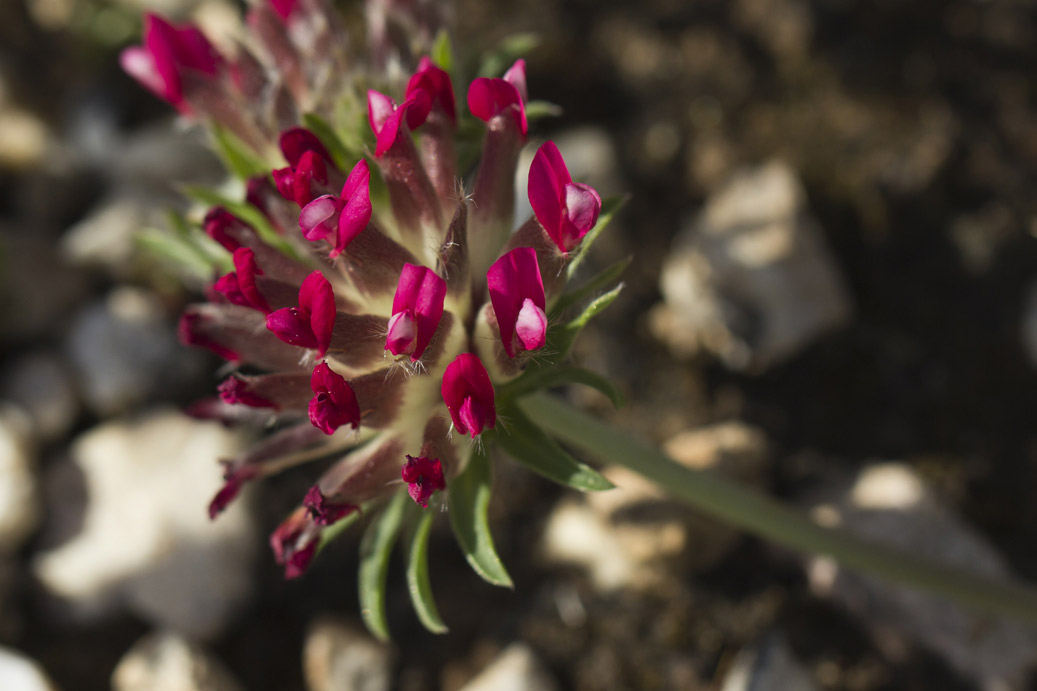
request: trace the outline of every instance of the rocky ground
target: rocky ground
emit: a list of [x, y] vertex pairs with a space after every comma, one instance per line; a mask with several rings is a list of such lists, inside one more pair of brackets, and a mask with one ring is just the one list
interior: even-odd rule
[[[244, 443], [233, 433], [189, 420], [177, 411], [213, 388], [216, 362], [178, 346], [173, 327], [188, 296], [160, 268], [133, 253], [133, 233], [181, 202], [169, 182], [220, 179], [197, 134], [174, 129], [164, 108], [119, 73], [115, 50], [130, 39], [139, 2], [25, 0], [0, 7], [0, 636], [1, 689], [724, 689], [1037, 689], [1037, 630], [969, 613], [743, 536], [688, 511], [627, 471], [606, 471], [622, 489], [588, 498], [561, 491], [500, 459], [492, 514], [498, 543], [516, 590], [493, 589], [471, 573], [441, 520], [431, 542], [431, 577], [449, 635], [426, 634], [411, 613], [400, 568], [390, 575], [391, 647], [370, 640], [358, 620], [355, 575], [356, 535], [346, 535], [300, 581], [284, 582], [263, 540], [313, 478], [306, 470], [267, 483], [213, 524], [203, 511], [220, 474], [212, 460]], [[601, 267], [632, 254], [625, 295], [579, 343], [577, 357], [621, 382], [629, 404], [616, 414], [595, 397], [574, 391], [574, 398], [692, 466], [713, 468], [856, 531], [987, 575], [1037, 580], [1037, 442], [1031, 413], [1037, 406], [1037, 114], [1032, 70], [1037, 62], [1037, 10], [1025, 0], [886, 2], [784, 0], [488, 3], [461, 0], [456, 13], [457, 43], [483, 49], [515, 31], [534, 31], [542, 41], [529, 57], [529, 89], [566, 110], [534, 133], [557, 141], [574, 173], [608, 194], [630, 192], [631, 199], [595, 253]], [[166, 1], [162, 10], [191, 9], [214, 22], [236, 11], [232, 3]]]

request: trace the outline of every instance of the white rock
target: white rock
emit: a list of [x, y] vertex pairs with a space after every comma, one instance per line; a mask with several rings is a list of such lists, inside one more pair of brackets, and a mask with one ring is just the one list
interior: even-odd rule
[[0, 398], [10, 400], [26, 411], [31, 421], [33, 435], [45, 441], [52, 441], [65, 435], [75, 422], [79, 412], [79, 400], [68, 368], [55, 356], [34, 351], [14, 361], [4, 370], [0, 387]]
[[761, 641], [739, 651], [735, 658], [720, 687], [720, 691], [815, 691], [819, 688], [809, 673], [795, 657], [782, 638], [775, 634], [765, 636]]
[[388, 691], [391, 687], [391, 653], [388, 647], [378, 642], [359, 627], [338, 619], [324, 618], [319, 620], [309, 629], [304, 646], [303, 657], [304, 674], [308, 691], [337, 691], [342, 688], [354, 691]]
[[29, 435], [30, 424], [23, 412], [13, 406], [2, 406], [0, 410], [0, 555], [8, 554], [16, 550], [36, 528], [40, 518], [37, 480], [35, 473], [35, 450]]
[[127, 422], [106, 423], [80, 436], [71, 447], [73, 461], [83, 475], [88, 499], [81, 532], [68, 542], [38, 557], [34, 565], [37, 576], [51, 592], [71, 602], [71, 614], [90, 619], [125, 607], [157, 625], [197, 639], [217, 634], [250, 594], [251, 586], [249, 566], [258, 542], [242, 496], [215, 521], [208, 520], [207, 505], [221, 484], [221, 471], [216, 459], [235, 455], [243, 449], [242, 439], [215, 423], [195, 421], [176, 411], [164, 410]]
[[704, 349], [718, 355], [729, 367], [737, 369], [762, 369], [792, 355], [821, 334], [848, 321], [852, 308], [840, 275], [816, 225], [805, 208], [804, 192], [790, 167], [774, 161], [762, 167], [737, 173], [726, 187], [713, 196], [691, 226], [679, 235], [661, 273], [660, 285], [665, 305], [652, 311], [651, 328], [677, 355], [688, 356]]
[[[808, 567], [811, 589], [854, 613], [876, 633], [876, 641], [914, 641], [939, 654], [955, 669], [989, 691], [1020, 688], [1037, 660], [1037, 630], [1014, 621], [979, 615], [933, 595], [841, 569], [829, 559], [815, 558]], [[945, 564], [951, 568], [995, 579], [1007, 579], [1011, 576], [1005, 561], [988, 540], [942, 502], [908, 466], [884, 462], [865, 468], [853, 482], [829, 487], [813, 505], [814, 515], [822, 522], [836, 524], [852, 532]]]
[[112, 691], [240, 691], [242, 687], [222, 664], [201, 648], [173, 634], [167, 633], [155, 633], [147, 635], [132, 646], [119, 662], [112, 674]]
[[185, 349], [177, 340], [174, 329], [157, 298], [150, 293], [136, 288], [121, 287], [114, 290], [103, 300], [89, 305], [76, 318], [67, 346], [86, 403], [99, 415], [106, 416], [126, 411], [150, 399], [166, 396], [182, 381], [198, 373], [201, 365], [198, 353]]
[[48, 677], [38, 663], [18, 652], [8, 648], [0, 647], [0, 689], [7, 691], [57, 691], [57, 687]]
[[481, 672], [473, 679], [463, 686], [461, 691], [553, 691], [559, 686], [531, 649], [523, 643], [513, 643], [501, 653]]
[[[651, 589], [676, 572], [697, 572], [715, 565], [735, 547], [740, 539], [738, 532], [700, 515], [669, 497], [662, 489], [632, 471], [616, 467], [604, 472], [617, 489], [567, 497], [558, 504], [549, 518], [543, 536], [544, 557], [550, 562], [583, 566], [597, 590], [606, 592], [620, 588]], [[665, 444], [665, 451], [678, 462], [695, 469], [711, 469], [750, 484], [761, 482], [767, 458], [767, 445], [761, 432], [740, 423], [733, 422], [680, 433]]]

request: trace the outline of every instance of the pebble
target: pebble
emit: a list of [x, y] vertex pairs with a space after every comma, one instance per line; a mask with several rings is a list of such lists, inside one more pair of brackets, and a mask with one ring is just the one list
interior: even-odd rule
[[9, 555], [16, 551], [37, 527], [40, 517], [36, 471], [36, 450], [30, 436], [30, 421], [23, 411], [12, 405], [2, 405], [0, 409], [0, 555]]
[[58, 691], [58, 687], [52, 682], [39, 664], [33, 660], [19, 652], [5, 647], [0, 647], [0, 689], [12, 691]]
[[678, 236], [661, 272], [660, 287], [665, 302], [651, 311], [650, 325], [655, 335], [679, 357], [690, 357], [703, 350], [714, 354], [733, 370], [759, 371], [792, 356], [821, 335], [849, 321], [853, 309], [841, 275], [817, 225], [806, 209], [804, 192], [793, 170], [782, 162], [772, 162], [760, 167], [737, 172], [726, 186], [713, 195], [691, 225]]
[[349, 689], [353, 691], [388, 691], [391, 687], [391, 650], [375, 640], [359, 626], [337, 618], [325, 617], [316, 621], [310, 628], [305, 641], [303, 653], [303, 667], [308, 691], [337, 691], [341, 689]]
[[[252, 583], [249, 567], [257, 548], [257, 535], [243, 495], [213, 522], [208, 519], [207, 505], [221, 485], [221, 469], [216, 459], [233, 456], [243, 450], [243, 438], [215, 423], [197, 421], [169, 408], [129, 420], [104, 423], [78, 437], [71, 445], [72, 466], [82, 475], [87, 501], [82, 518], [55, 513], [44, 534], [75, 534], [70, 540], [37, 556], [34, 563], [35, 574], [45, 587], [67, 604], [61, 609], [74, 618], [89, 620], [127, 609], [153, 624], [199, 640], [218, 634], [251, 595]], [[47, 505], [60, 507], [64, 497], [50, 497]], [[79, 520], [81, 528], [70, 531], [67, 522]]]
[[111, 686], [113, 691], [240, 691], [244, 688], [219, 661], [200, 647], [176, 635], [166, 632], [148, 634], [134, 644], [123, 656], [113, 671]]
[[65, 435], [76, 421], [81, 407], [70, 371], [66, 364], [52, 353], [35, 351], [13, 360], [0, 375], [0, 398], [11, 401], [27, 412], [31, 424], [33, 437], [45, 442], [57, 440]]
[[[874, 632], [876, 642], [892, 650], [903, 649], [905, 644], [917, 643], [941, 656], [953, 668], [982, 688], [990, 690], [1021, 688], [1037, 660], [1037, 630], [1016, 621], [978, 614], [925, 592], [896, 585], [839, 568], [830, 559], [814, 558], [807, 567], [811, 590], [852, 612]], [[818, 520], [933, 560], [955, 569], [998, 580], [1012, 577], [1006, 563], [991, 543], [977, 530], [940, 499], [910, 467], [899, 463], [878, 463], [864, 468], [854, 480], [830, 483], [810, 505]]]
[[[620, 588], [651, 589], [679, 573], [694, 573], [713, 567], [736, 547], [741, 538], [740, 533], [698, 514], [670, 497], [659, 487], [626, 468], [613, 467], [604, 472], [617, 488], [608, 491], [568, 496], [559, 503], [548, 520], [543, 539], [544, 556], [549, 562], [578, 565], [586, 569], [596, 589], [604, 593]], [[766, 440], [761, 432], [742, 423], [730, 422], [678, 434], [663, 446], [666, 453], [683, 465], [696, 469], [710, 469], [748, 484], [762, 484], [768, 459]]]
[[130, 410], [151, 399], [168, 399], [174, 396], [185, 381], [197, 380], [204, 370], [204, 360], [199, 352], [184, 348], [177, 339], [172, 322], [155, 296], [144, 290], [125, 286], [114, 289], [103, 299], [86, 306], [75, 319], [66, 347], [86, 403], [94, 413], [104, 417]]
[[518, 642], [510, 645], [495, 658], [484, 670], [462, 687], [461, 691], [554, 691], [559, 688], [556, 680], [552, 677], [538, 657], [528, 645]]

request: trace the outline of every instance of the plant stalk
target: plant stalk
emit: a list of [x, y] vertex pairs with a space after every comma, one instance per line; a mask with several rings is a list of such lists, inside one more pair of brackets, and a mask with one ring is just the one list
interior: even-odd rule
[[523, 411], [540, 427], [561, 441], [586, 452], [605, 462], [623, 466], [653, 481], [666, 491], [699, 511], [751, 534], [804, 553], [829, 557], [845, 567], [938, 595], [985, 613], [1002, 615], [1037, 623], [1037, 590], [1019, 582], [993, 580], [968, 573], [838, 529], [820, 525], [803, 513], [773, 498], [741, 486], [712, 472], [687, 468], [627, 433], [571, 406], [554, 396], [538, 392], [518, 401]]

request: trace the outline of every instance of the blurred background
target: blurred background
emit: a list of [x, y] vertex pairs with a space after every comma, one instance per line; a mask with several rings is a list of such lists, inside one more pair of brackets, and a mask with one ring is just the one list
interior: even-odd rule
[[[725, 689], [1037, 689], [1037, 630], [968, 612], [745, 537], [675, 504], [628, 472], [607, 471], [622, 489], [588, 498], [567, 493], [501, 459], [496, 465], [493, 529], [515, 591], [485, 585], [468, 568], [443, 519], [435, 524], [430, 557], [432, 582], [449, 635], [425, 633], [411, 612], [399, 563], [389, 575], [392, 646], [379, 646], [363, 632], [356, 605], [356, 532], [342, 538], [298, 581], [284, 582], [264, 541], [313, 480], [305, 469], [269, 481], [214, 523], [204, 513], [221, 473], [214, 460], [241, 447], [237, 434], [189, 420], [178, 411], [214, 390], [219, 362], [177, 344], [175, 319], [192, 296], [165, 266], [137, 252], [134, 235], [183, 205], [176, 184], [218, 183], [223, 175], [201, 136], [119, 70], [118, 50], [137, 39], [145, 8], [200, 23], [215, 36], [237, 22], [243, 8], [230, 0], [14, 0], [0, 4], [0, 683], [3, 689]], [[527, 57], [530, 96], [562, 105], [563, 116], [538, 122], [530, 142], [555, 139], [576, 178], [631, 199], [593, 252], [599, 268], [632, 254], [624, 295], [578, 342], [576, 357], [620, 382], [629, 400], [618, 413], [587, 391], [568, 395], [693, 467], [709, 467], [800, 506], [820, 519], [986, 575], [1037, 580], [1037, 433], [1037, 193], [1037, 8], [1031, 0], [699, 0], [458, 2], [453, 13], [455, 47], [475, 54], [518, 32], [533, 32], [540, 41]]]

